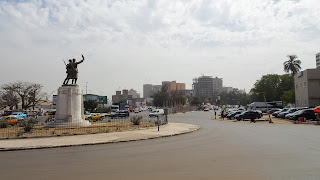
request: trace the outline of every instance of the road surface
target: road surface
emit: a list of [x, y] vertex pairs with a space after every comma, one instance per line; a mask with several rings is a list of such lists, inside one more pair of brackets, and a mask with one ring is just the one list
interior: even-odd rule
[[298, 125], [264, 124], [254, 123], [256, 124], [209, 120], [214, 111], [208, 112], [196, 112], [181, 114], [176, 114], [169, 117], [169, 121], [174, 122], [195, 124], [202, 126], [201, 130], [191, 133], [172, 137], [134, 142], [76, 147], [36, 150], [5, 152], [0, 152], [0, 173], [1, 179], [131, 179], [247, 179], [298, 179], [320, 179], [320, 126]]

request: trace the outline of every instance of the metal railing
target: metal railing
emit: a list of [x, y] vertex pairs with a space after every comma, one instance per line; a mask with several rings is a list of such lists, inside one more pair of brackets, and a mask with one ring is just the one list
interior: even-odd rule
[[168, 122], [167, 116], [149, 117], [149, 111], [136, 113], [131, 112], [129, 117], [118, 117], [112, 118], [107, 116], [95, 119], [93, 118], [88, 120], [91, 124], [90, 126], [82, 127], [81, 126], [77, 127], [73, 126], [68, 127], [60, 127], [50, 128], [46, 127], [49, 123], [55, 121], [49, 117], [51, 116], [40, 116], [36, 119], [30, 118], [26, 118], [17, 122], [13, 122], [0, 120], [0, 139], [16, 138], [35, 137], [40, 137], [63, 136], [72, 135], [89, 134], [104, 133], [120, 131], [127, 131], [136, 129], [154, 127], [159, 125], [167, 124]]

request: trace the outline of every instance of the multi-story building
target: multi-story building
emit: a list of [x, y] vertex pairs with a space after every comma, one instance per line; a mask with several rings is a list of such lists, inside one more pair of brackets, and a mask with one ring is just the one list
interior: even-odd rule
[[143, 97], [146, 98], [150, 98], [153, 94], [153, 85], [151, 84], [144, 84], [143, 87]]
[[193, 84], [194, 96], [199, 97], [211, 97], [221, 92], [222, 90], [222, 78], [212, 78], [212, 76], [204, 76], [204, 75], [197, 78], [193, 79]]
[[185, 83], [178, 83], [175, 81], [163, 81], [162, 84], [162, 86], [165, 86], [165, 84], [168, 88], [168, 92], [183, 90], [185, 90]]
[[139, 93], [138, 94], [136, 90], [132, 89], [130, 89], [128, 93], [130, 95], [131, 95], [132, 98], [140, 98], [140, 94]]
[[294, 76], [295, 90], [296, 107], [314, 107], [320, 105], [320, 68], [316, 68], [318, 69], [307, 69], [298, 73], [298, 74]]
[[223, 86], [222, 79], [223, 78], [220, 78], [216, 77], [212, 79], [213, 83], [213, 89], [214, 93], [221, 93], [222, 91]]
[[320, 68], [320, 52], [316, 54], [316, 67], [319, 68]]

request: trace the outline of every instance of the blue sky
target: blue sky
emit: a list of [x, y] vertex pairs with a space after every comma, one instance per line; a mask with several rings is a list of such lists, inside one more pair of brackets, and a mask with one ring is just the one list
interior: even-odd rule
[[111, 0], [92, 0], [88, 1], [74, 0], [62, 1], [56, 0], [0, 1], [0, 42], [1, 60], [0, 83], [28, 81], [44, 84], [44, 90], [50, 93], [61, 85], [65, 77], [65, 69], [62, 59], [66, 60], [72, 58], [80, 59], [83, 53], [86, 58], [85, 62], [79, 65], [79, 77], [78, 84], [84, 89], [87, 81], [89, 92], [111, 96], [118, 89], [131, 88], [135, 89], [142, 94], [142, 87], [143, 83], [159, 84], [166, 80], [174, 80], [186, 83], [187, 87], [191, 89], [192, 79], [203, 74], [223, 78], [223, 86], [230, 86], [249, 91], [253, 85], [262, 75], [270, 73], [284, 74], [282, 63], [287, 59], [287, 54], [296, 54], [301, 61], [303, 69], [315, 68], [315, 54], [319, 52], [320, 36], [320, 13], [319, 9], [320, 1], [312, 0], [291, 1], [287, 0], [274, 1], [270, 0], [194, 0], [182, 1], [161, 0], [157, 1]]

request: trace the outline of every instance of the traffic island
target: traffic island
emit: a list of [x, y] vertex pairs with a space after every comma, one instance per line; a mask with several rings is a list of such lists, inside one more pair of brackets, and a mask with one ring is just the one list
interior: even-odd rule
[[180, 123], [170, 123], [160, 127], [160, 131], [158, 131], [157, 127], [148, 128], [137, 130], [121, 132], [106, 133], [94, 134], [81, 135], [73, 136], [49, 137], [44, 138], [16, 139], [1, 140], [0, 147], [0, 151], [6, 151], [23, 150], [36, 149], [53, 148], [64, 147], [79, 146], [88, 145], [103, 144], [125, 142], [152, 139], [164, 137], [168, 137], [183, 134], [192, 132], [201, 128], [196, 125]]

